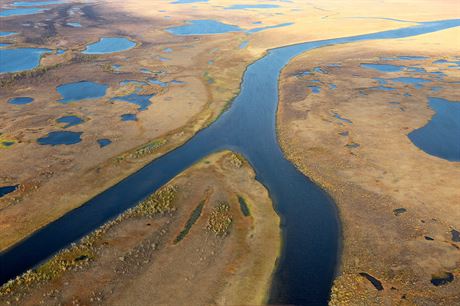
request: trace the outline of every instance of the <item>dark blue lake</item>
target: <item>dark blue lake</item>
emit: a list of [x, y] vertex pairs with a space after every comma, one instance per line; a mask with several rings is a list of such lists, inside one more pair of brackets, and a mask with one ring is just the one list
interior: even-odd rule
[[87, 81], [81, 81], [79, 82], [69, 83], [58, 86], [56, 89], [63, 98], [58, 101], [61, 103], [67, 103], [89, 99], [94, 99], [99, 98], [105, 96], [108, 85]]
[[427, 153], [450, 161], [460, 161], [460, 102], [447, 100], [441, 98], [429, 97], [429, 106], [436, 112], [429, 122], [423, 127], [413, 131], [408, 135], [411, 141], [418, 147]]
[[62, 145], [70, 145], [78, 143], [81, 141], [81, 137], [82, 132], [60, 131], [53, 131], [55, 132], [50, 132], [47, 136], [37, 139], [37, 142], [42, 145], [49, 145], [53, 146]]

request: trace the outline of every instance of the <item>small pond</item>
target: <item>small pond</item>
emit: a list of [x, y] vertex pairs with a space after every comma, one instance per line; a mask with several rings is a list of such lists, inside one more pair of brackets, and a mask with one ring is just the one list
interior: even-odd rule
[[77, 22], [70, 22], [66, 23], [66, 25], [71, 27], [78, 28], [82, 27], [81, 23]]
[[69, 83], [58, 86], [56, 89], [63, 98], [58, 102], [66, 103], [78, 101], [86, 99], [94, 99], [99, 98], [105, 96], [108, 85], [87, 81], [81, 81], [79, 82]]
[[4, 186], [0, 187], [0, 198], [10, 193], [15, 191], [19, 185], [13, 185], [11, 186]]
[[102, 148], [111, 144], [112, 142], [111, 140], [107, 139], [98, 139], [97, 142], [99, 144], [100, 148]]
[[125, 51], [135, 47], [136, 43], [126, 38], [122, 37], [102, 37], [98, 42], [88, 45], [87, 48], [81, 53], [88, 54], [108, 54], [112, 53]]
[[235, 4], [224, 8], [228, 10], [237, 10], [256, 9], [270, 9], [277, 8], [281, 7], [279, 5], [271, 4]]
[[84, 122], [84, 120], [79, 117], [72, 115], [68, 115], [70, 116], [65, 116], [61, 117], [56, 120], [59, 123], [63, 123], [65, 124], [64, 128], [67, 128], [78, 125]]
[[140, 95], [133, 93], [135, 94], [124, 95], [126, 96], [115, 97], [109, 100], [112, 101], [118, 101], [125, 102], [137, 105], [139, 106], [138, 110], [141, 111], [147, 110], [148, 108], [152, 103], [150, 102], [150, 98], [151, 98], [155, 95]]
[[60, 4], [64, 2], [65, 1], [61, 1], [58, 0], [54, 1], [46, 1], [28, 2], [13, 2], [13, 6], [26, 7], [46, 6], [51, 5]]
[[17, 32], [16, 32], [0, 31], [0, 37], [5, 37], [17, 34]]
[[28, 15], [40, 13], [45, 11], [47, 9], [41, 8], [15, 8], [13, 9], [4, 9], [0, 10], [0, 17], [20, 16], [24, 15]]
[[215, 20], [192, 20], [181, 26], [172, 27], [165, 30], [172, 34], [181, 36], [188, 35], [196, 35], [219, 34], [231, 32], [239, 32], [243, 31], [239, 26], [226, 24]]
[[194, 3], [207, 2], [210, 0], [176, 0], [172, 2], [169, 3], [174, 4], [185, 4]]
[[41, 145], [49, 145], [53, 146], [62, 145], [70, 145], [78, 143], [81, 141], [81, 137], [82, 132], [62, 131], [53, 131], [55, 132], [50, 132], [47, 136], [37, 139], [37, 142]]
[[9, 105], [10, 104], [17, 105], [23, 105], [27, 104], [32, 103], [34, 99], [30, 97], [16, 97], [8, 100]]
[[136, 114], [124, 114], [122, 115], [121, 116], [121, 120], [124, 121], [137, 121], [137, 117]]
[[365, 64], [361, 64], [361, 67], [368, 69], [371, 69], [376, 70], [382, 72], [399, 72], [404, 70], [405, 66], [400, 66], [388, 64], [381, 64], [363, 63]]

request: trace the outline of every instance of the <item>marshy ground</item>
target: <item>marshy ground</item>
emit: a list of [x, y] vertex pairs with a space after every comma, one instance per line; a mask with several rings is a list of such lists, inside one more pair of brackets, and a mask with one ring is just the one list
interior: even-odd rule
[[[460, 246], [453, 236], [460, 226], [459, 199], [460, 164], [428, 154], [416, 146], [409, 137], [409, 133], [426, 125], [435, 112], [428, 105], [429, 97], [445, 98], [453, 103], [459, 103], [458, 84], [460, 77], [457, 52], [459, 29], [452, 29], [409, 39], [360, 43], [323, 48], [297, 57], [283, 71], [280, 83], [280, 104], [278, 116], [278, 129], [283, 149], [288, 157], [307, 175], [323, 186], [333, 197], [338, 206], [343, 227], [344, 244], [341, 270], [333, 288], [331, 304], [388, 304], [451, 305], [459, 302], [460, 270]], [[308, 85], [318, 86], [321, 90], [314, 94]]]
[[[405, 27], [423, 21], [458, 18], [457, 0], [418, 2], [416, 9], [413, 3], [379, 3], [377, 11], [375, 1], [281, 1], [264, 8], [233, 8], [234, 1], [226, 0], [180, 4], [169, 1], [105, 1], [69, 2], [49, 6], [44, 12], [23, 16], [0, 17], [0, 31], [14, 34], [0, 37], [2, 48], [47, 48], [35, 70], [0, 74], [0, 250], [4, 250], [97, 195], [154, 159], [179, 146], [216, 119], [238, 93], [242, 75], [249, 64], [262, 56], [268, 49], [302, 42], [355, 35]], [[391, 43], [399, 52], [390, 52], [384, 43], [366, 43], [326, 48], [305, 54], [287, 68], [282, 77], [279, 126], [282, 144], [288, 156], [308, 175], [325, 186], [339, 204], [344, 225], [345, 244], [342, 275], [337, 282], [333, 301], [340, 301], [357, 286], [366, 290], [361, 297], [365, 300], [396, 301], [403, 297], [417, 301], [411, 282], [422, 284], [427, 296], [438, 303], [444, 295], [447, 303], [455, 299], [450, 288], [458, 288], [458, 212], [453, 205], [457, 194], [453, 184], [458, 178], [458, 165], [428, 156], [410, 142], [405, 134], [424, 125], [433, 113], [425, 104], [429, 91], [452, 101], [460, 100], [454, 91], [460, 70], [448, 69], [449, 63], [434, 65], [433, 60], [459, 61], [455, 52], [457, 32], [448, 30], [425, 39], [409, 39]], [[254, 181], [253, 174], [245, 163], [240, 170], [226, 168], [227, 153], [202, 162], [176, 179], [181, 188], [175, 189], [174, 207], [159, 215], [155, 212], [126, 216], [92, 235], [88, 245], [74, 247], [44, 267], [29, 287], [16, 287], [14, 293], [3, 297], [5, 302], [24, 303], [110, 303], [131, 297], [157, 298], [168, 303], [167, 297], [179, 287], [191, 288], [178, 298], [185, 302], [208, 303], [262, 303], [279, 245], [278, 224], [271, 207], [260, 214], [273, 221], [261, 222], [251, 208], [254, 203], [270, 203], [265, 190]], [[383, 63], [380, 58], [419, 54], [429, 58], [415, 63], [429, 71], [447, 70], [443, 80], [435, 74], [425, 76], [433, 82], [416, 91], [412, 85], [393, 84], [399, 93], [412, 94], [403, 101], [390, 98], [378, 88], [383, 74], [360, 67], [361, 63]], [[189, 24], [194, 20], [215, 20], [238, 31], [214, 35], [173, 35], [169, 29]], [[102, 96], [96, 92], [94, 98], [67, 103], [57, 90], [60, 85], [91, 81], [106, 89]], [[135, 42], [135, 47], [111, 54], [83, 54], [88, 46], [103, 38], [120, 37]], [[246, 283], [243, 276], [264, 264], [259, 281]], [[243, 218], [239, 207], [238, 195], [247, 200], [251, 216]], [[253, 237], [276, 237], [262, 243], [246, 240], [248, 231], [260, 231]], [[165, 286], [163, 292], [149, 292], [151, 281], [159, 286], [175, 283], [177, 287]], [[264, 249], [264, 256], [253, 256], [243, 244]], [[160, 261], [178, 267], [169, 271], [154, 264], [157, 254]], [[206, 265], [212, 267], [198, 281], [190, 281]], [[227, 284], [211, 282], [215, 275], [221, 275]], [[394, 161], [400, 152], [404, 152], [405, 160], [397, 165]], [[413, 65], [413, 61], [395, 60], [394, 65]], [[389, 253], [385, 241], [398, 241]], [[157, 272], [170, 278], [169, 283], [155, 277]], [[189, 216], [201, 210], [200, 217], [193, 223]], [[373, 212], [356, 211], [357, 203]], [[231, 220], [228, 235], [215, 235], [227, 231], [228, 215]], [[6, 1], [1, 8], [13, 8], [12, 1]], [[405, 263], [390, 269], [391, 261]], [[190, 231], [184, 227], [188, 219], [192, 224]], [[192, 292], [196, 300], [190, 301], [186, 294]], [[200, 265], [183, 267], [192, 260]], [[35, 280], [48, 277], [50, 272], [53, 281]], [[89, 280], [94, 280], [94, 288], [87, 288]], [[443, 87], [438, 94], [430, 87]], [[210, 177], [199, 176], [198, 168]], [[326, 66], [338, 63], [344, 67]]]
[[47, 262], [1, 289], [0, 300], [1, 304], [34, 305], [40, 304], [51, 305], [73, 304], [120, 305], [133, 304], [137, 305], [166, 304], [260, 304], [264, 302], [270, 285], [270, 279], [280, 247], [279, 219], [264, 187], [256, 181], [254, 172], [245, 160], [233, 153], [227, 151], [211, 155], [180, 174], [161, 189], [133, 208], [58, 254]]

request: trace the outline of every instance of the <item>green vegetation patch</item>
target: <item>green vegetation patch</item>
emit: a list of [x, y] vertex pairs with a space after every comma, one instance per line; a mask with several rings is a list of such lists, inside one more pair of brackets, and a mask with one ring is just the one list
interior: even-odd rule
[[248, 206], [245, 200], [242, 196], [238, 195], [238, 199], [240, 207], [242, 214], [246, 217], [250, 216], [250, 211]]
[[232, 153], [230, 157], [230, 163], [236, 168], [240, 168], [244, 165], [243, 164], [244, 159], [242, 157], [235, 153]]
[[194, 225], [201, 215], [202, 210], [205, 204], [205, 200], [202, 200], [199, 204], [194, 210], [186, 223], [183, 229], [176, 238], [175, 237], [174, 244], [175, 244], [181, 241], [188, 233], [193, 225]]
[[176, 209], [173, 203], [176, 197], [177, 191], [177, 186], [169, 185], [159, 190], [145, 199], [141, 203], [131, 210], [126, 212], [132, 216], [152, 216], [158, 214], [162, 214], [175, 211]]
[[160, 140], [155, 140], [148, 143], [137, 149], [133, 152], [128, 154], [126, 158], [132, 159], [136, 159], [141, 158], [152, 153], [157, 149], [162, 146], [167, 142], [165, 139], [158, 139]]
[[230, 213], [230, 205], [226, 202], [219, 202], [217, 206], [212, 211], [208, 220], [208, 224], [207, 228], [214, 233], [219, 236], [224, 236], [228, 234], [232, 221], [232, 217]]

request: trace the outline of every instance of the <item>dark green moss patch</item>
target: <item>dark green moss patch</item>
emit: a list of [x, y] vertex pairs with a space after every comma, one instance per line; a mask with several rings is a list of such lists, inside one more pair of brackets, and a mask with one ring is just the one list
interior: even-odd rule
[[205, 200], [202, 200], [199, 204], [194, 210], [188, 220], [183, 229], [176, 238], [175, 237], [174, 244], [175, 244], [181, 241], [187, 235], [191, 228], [201, 215], [201, 213], [205, 203]]
[[241, 211], [244, 216], [246, 217], [250, 216], [250, 211], [248, 206], [244, 198], [238, 195], [238, 199], [240, 206]]

